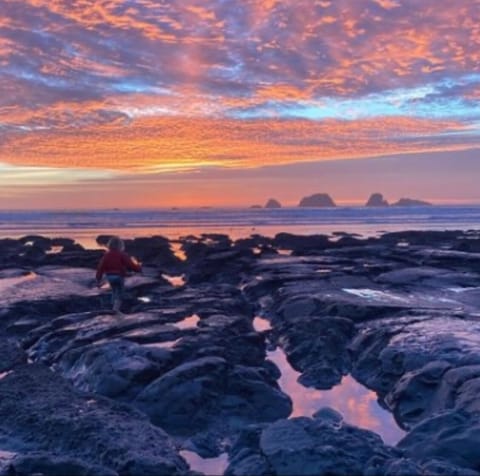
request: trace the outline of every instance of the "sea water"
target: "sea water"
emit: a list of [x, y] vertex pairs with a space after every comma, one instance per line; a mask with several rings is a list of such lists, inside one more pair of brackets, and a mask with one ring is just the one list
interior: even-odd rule
[[199, 235], [203, 233], [221, 233], [230, 235], [234, 239], [257, 234], [272, 236], [280, 232], [288, 232], [296, 234], [330, 234], [341, 231], [367, 236], [374, 236], [384, 232], [407, 230], [429, 230], [480, 229], [480, 206], [424, 206], [420, 207], [401, 207], [369, 208], [365, 207], [303, 208], [295, 207], [276, 209], [216, 208], [93, 210], [8, 211], [0, 209], [0, 238], [16, 238], [29, 234], [39, 234], [51, 237], [57, 236], [71, 237], [87, 247], [96, 247], [95, 237], [99, 234], [118, 234], [125, 238], [141, 236], [161, 235], [173, 239], [188, 235]]

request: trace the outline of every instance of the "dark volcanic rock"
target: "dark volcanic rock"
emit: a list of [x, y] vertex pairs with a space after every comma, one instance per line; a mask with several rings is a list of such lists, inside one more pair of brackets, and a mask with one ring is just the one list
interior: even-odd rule
[[197, 258], [196, 262], [189, 267], [186, 273], [189, 284], [205, 283], [209, 281], [234, 284], [239, 282], [244, 274], [248, 273], [250, 269], [254, 255], [251, 249], [241, 249], [233, 248], [223, 251], [211, 252], [206, 253], [201, 259]]
[[45, 237], [38, 235], [28, 235], [18, 239], [19, 242], [28, 247], [29, 246], [41, 249], [44, 251], [50, 250], [52, 242], [50, 238]]
[[[381, 321], [364, 327], [351, 345], [354, 363], [352, 373], [360, 381], [379, 392], [380, 396], [387, 395], [386, 400], [400, 425], [407, 428], [436, 412], [456, 405], [460, 409], [476, 412], [477, 408], [469, 403], [477, 388], [459, 387], [465, 380], [477, 378], [480, 359], [477, 349], [480, 344], [480, 328], [478, 323], [445, 317], [413, 316], [407, 318]], [[459, 378], [455, 378], [450, 368], [468, 366]], [[443, 378], [450, 374], [449, 381]]]
[[[171, 445], [169, 437], [152, 423], [165, 427], [183, 449], [192, 449], [207, 458], [228, 451], [231, 440], [241, 433], [230, 451], [229, 475], [334, 474], [394, 475], [475, 474], [480, 465], [476, 454], [480, 408], [480, 323], [480, 280], [479, 233], [458, 231], [402, 231], [363, 240], [347, 234], [300, 236], [280, 232], [274, 239], [255, 235], [234, 242], [224, 233], [182, 237], [173, 244], [161, 236], [126, 241], [129, 252], [149, 263], [143, 276], [129, 277], [123, 317], [107, 313], [109, 294], [91, 286], [101, 250], [83, 250], [67, 239], [47, 240], [32, 235], [21, 240], [0, 240], [0, 334], [4, 348], [0, 358], [0, 475], [48, 473], [143, 475], [187, 473], [188, 469]], [[289, 415], [293, 404], [276, 383], [281, 374], [265, 352], [281, 345], [291, 366], [302, 372], [299, 383], [320, 388], [332, 387], [350, 370], [355, 379], [378, 394], [380, 405], [391, 410], [401, 427], [410, 431], [396, 451], [383, 445], [377, 437], [345, 424], [340, 414], [322, 407], [310, 418], [277, 421]], [[172, 246], [181, 246], [187, 259], [172, 258]], [[19, 341], [35, 364], [25, 365], [26, 357], [15, 341]], [[268, 319], [271, 328], [262, 327], [254, 316]], [[182, 279], [167, 285], [161, 274]]]
[[81, 393], [59, 376], [40, 364], [32, 364], [17, 368], [0, 382], [0, 432], [11, 436], [9, 451], [21, 452], [40, 451], [61, 455], [65, 458], [74, 458], [89, 466], [98, 465], [120, 474], [132, 476], [159, 475], [179, 475], [188, 473], [187, 465], [174, 449], [173, 445], [167, 434], [151, 425], [143, 415], [129, 407], [115, 403], [101, 397]]
[[330, 247], [330, 242], [327, 235], [319, 235], [301, 236], [283, 232], [275, 235], [273, 242], [274, 247], [282, 248], [292, 250], [299, 254], [306, 253], [312, 251], [322, 251], [326, 248]]
[[370, 207], [386, 207], [389, 205], [387, 200], [385, 200], [382, 194], [378, 193], [373, 193], [369, 198], [365, 206]]
[[299, 316], [282, 323], [275, 329], [280, 335], [278, 341], [279, 345], [283, 348], [292, 367], [303, 374], [298, 379], [303, 385], [320, 389], [328, 389], [339, 383], [344, 375], [348, 373], [351, 366], [350, 357], [347, 351], [347, 346], [354, 334], [354, 323], [347, 319], [337, 317], [307, 318]]
[[153, 382], [140, 393], [134, 403], [148, 415], [154, 423], [174, 434], [185, 435], [204, 430], [209, 426], [219, 425], [234, 428], [250, 423], [261, 421], [271, 421], [288, 416], [292, 408], [290, 398], [281, 392], [265, 369], [229, 365], [226, 360], [220, 357], [206, 357], [178, 366]]
[[318, 193], [310, 196], [305, 197], [300, 200], [298, 207], [336, 207], [335, 203], [329, 195], [325, 193]]
[[265, 208], [271, 209], [275, 209], [282, 208], [282, 206], [278, 200], [272, 198], [268, 200], [265, 206]]
[[480, 466], [480, 454], [478, 450], [480, 443], [480, 425], [477, 418], [472, 419], [472, 415], [459, 411], [446, 411], [426, 420], [419, 424], [399, 442], [398, 447], [404, 450], [410, 455], [418, 459], [435, 459], [444, 460], [459, 466], [478, 470]]
[[28, 476], [32, 475], [59, 476], [118, 476], [117, 472], [104, 466], [86, 463], [80, 459], [61, 456], [51, 453], [35, 451], [30, 453], [17, 455], [9, 462], [7, 471], [4, 473], [0, 472], [0, 475], [11, 476]]
[[11, 339], [0, 338], [0, 374], [9, 371], [15, 367], [23, 364], [27, 363], [27, 355], [23, 349], [19, 345], [15, 340]]
[[364, 474], [372, 457], [384, 459], [393, 458], [399, 454], [395, 450], [384, 445], [379, 436], [369, 431], [363, 430], [341, 422], [319, 416], [318, 418], [312, 419], [301, 417], [278, 421], [255, 430], [249, 429], [248, 437], [240, 435], [242, 445], [236, 442], [230, 454], [230, 465], [225, 474], [233, 476], [251, 474], [271, 474], [277, 476], [303, 475], [334, 476], [357, 475]]
[[58, 365], [66, 377], [72, 380], [77, 388], [124, 401], [132, 401], [143, 388], [156, 378], [170, 369], [173, 364], [171, 354], [168, 350], [160, 348], [148, 348], [132, 342], [117, 340], [113, 340], [103, 344], [93, 345], [74, 350], [65, 354]]

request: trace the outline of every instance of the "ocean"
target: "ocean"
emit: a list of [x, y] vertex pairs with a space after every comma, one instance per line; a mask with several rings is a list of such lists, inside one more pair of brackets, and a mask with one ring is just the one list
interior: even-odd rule
[[225, 233], [236, 239], [254, 234], [273, 236], [281, 231], [299, 234], [331, 234], [337, 232], [357, 233], [362, 236], [374, 236], [384, 232], [404, 230], [425, 230], [480, 229], [480, 205], [465, 206], [394, 207], [382, 208], [350, 207], [324, 208], [283, 208], [279, 209], [231, 208], [90, 210], [62, 211], [57, 210], [39, 211], [0, 211], [0, 238], [16, 238], [30, 234], [39, 234], [51, 237], [60, 236], [73, 238], [87, 247], [97, 247], [95, 239], [98, 234], [117, 234], [124, 238], [142, 236], [161, 235], [173, 239], [190, 234], [197, 235], [204, 233]]

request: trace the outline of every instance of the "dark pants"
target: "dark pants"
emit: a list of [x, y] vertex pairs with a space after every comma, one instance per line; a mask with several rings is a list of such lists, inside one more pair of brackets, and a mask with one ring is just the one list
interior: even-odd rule
[[112, 307], [118, 306], [119, 307], [121, 303], [123, 298], [124, 288], [124, 277], [116, 274], [106, 274], [106, 278], [111, 288], [112, 294]]

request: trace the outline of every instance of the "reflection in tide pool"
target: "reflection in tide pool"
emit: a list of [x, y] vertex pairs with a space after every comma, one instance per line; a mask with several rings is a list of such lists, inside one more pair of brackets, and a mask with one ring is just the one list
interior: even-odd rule
[[282, 349], [278, 348], [268, 353], [268, 358], [276, 364], [282, 374], [278, 382], [283, 392], [289, 395], [293, 403], [293, 410], [291, 417], [305, 416], [310, 417], [319, 409], [326, 406], [330, 407], [338, 411], [343, 415], [345, 422], [361, 428], [373, 431], [381, 436], [385, 443], [393, 446], [406, 434], [396, 424], [392, 415], [378, 404], [376, 394], [361, 385], [350, 376], [345, 376], [340, 384], [327, 391], [302, 386], [297, 380], [301, 373], [294, 370], [288, 362]]
[[177, 339], [172, 341], [155, 342], [146, 344], [143, 344], [144, 347], [161, 348], [163, 348], [168, 349], [173, 347], [182, 339], [180, 338]]
[[223, 475], [228, 465], [228, 457], [226, 453], [224, 453], [219, 456], [215, 458], [202, 458], [197, 454], [193, 452], [185, 450], [181, 450], [180, 454], [188, 463], [191, 469], [206, 474], [204, 475], [219, 476]]
[[176, 257], [182, 261], [186, 261], [187, 259], [186, 253], [184, 251], [181, 246], [182, 246], [181, 243], [174, 241], [170, 242], [170, 247], [175, 257]]
[[266, 319], [258, 316], [253, 319], [253, 326], [255, 330], [255, 331], [260, 332], [264, 331], [269, 330], [272, 328], [270, 322]]
[[162, 277], [168, 281], [172, 286], [176, 287], [180, 287], [184, 285], [185, 284], [185, 280], [183, 275], [175, 276], [168, 275], [166, 274], [162, 274]]
[[196, 314], [194, 314], [180, 321], [174, 323], [174, 326], [180, 329], [188, 329], [197, 327], [198, 321], [199, 323], [200, 317]]
[[0, 380], [1, 380], [11, 373], [13, 371], [9, 370], [11, 371], [7, 371], [0, 373]]

